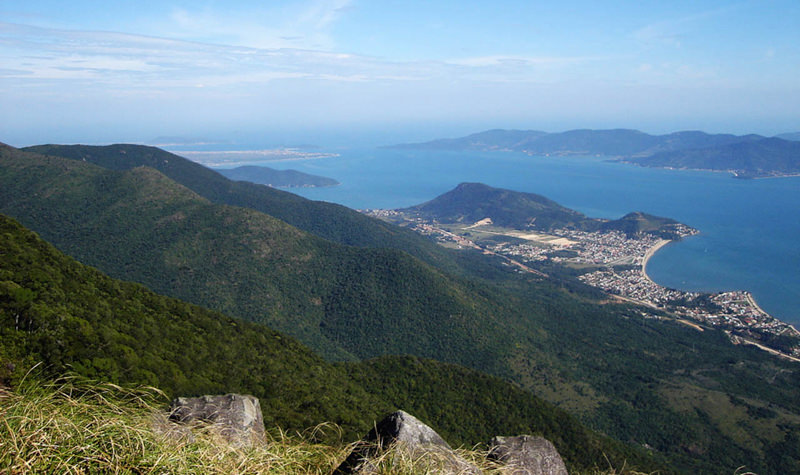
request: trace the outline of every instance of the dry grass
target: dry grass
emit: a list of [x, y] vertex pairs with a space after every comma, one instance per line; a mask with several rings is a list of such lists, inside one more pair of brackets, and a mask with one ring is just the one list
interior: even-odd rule
[[162, 414], [167, 398], [155, 388], [126, 389], [112, 384], [98, 384], [67, 378], [53, 383], [41, 384], [25, 381], [16, 391], [0, 393], [0, 473], [55, 473], [72, 474], [95, 473], [167, 473], [228, 474], [249, 473], [280, 474], [328, 474], [347, 454], [347, 446], [335, 447], [311, 443], [308, 435], [291, 436], [279, 431], [269, 435], [265, 444], [257, 447], [244, 448], [226, 444], [212, 427], [195, 429], [192, 438], [177, 441], [162, 434], [156, 427], [166, 423]]
[[[43, 473], [76, 474], [100, 473], [261, 474], [329, 474], [345, 459], [355, 444], [324, 445], [313, 443], [315, 432], [338, 430], [334, 425], [321, 425], [301, 434], [291, 435], [277, 429], [268, 433], [266, 443], [251, 447], [238, 447], [227, 443], [212, 426], [194, 427], [188, 437], [172, 437], [167, 434], [187, 434], [187, 430], [167, 421], [164, 410], [168, 401], [165, 395], [155, 388], [129, 389], [106, 383], [97, 383], [71, 377], [47, 384], [26, 379], [13, 392], [0, 389], [0, 473], [17, 474]], [[404, 450], [388, 450], [372, 462], [377, 474], [410, 475], [441, 473], [444, 460], [434, 455], [412, 456]], [[458, 455], [487, 474], [503, 474], [501, 467], [486, 460], [486, 452], [474, 450], [458, 450]], [[624, 469], [597, 470], [596, 474], [634, 474]]]

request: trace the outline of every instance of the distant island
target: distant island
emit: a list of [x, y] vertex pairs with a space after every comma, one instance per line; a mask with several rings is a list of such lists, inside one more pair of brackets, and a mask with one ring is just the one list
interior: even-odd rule
[[685, 131], [662, 135], [652, 135], [636, 130], [625, 129], [599, 130], [582, 129], [556, 133], [533, 131], [496, 129], [482, 132], [459, 138], [435, 140], [423, 143], [403, 144], [391, 146], [396, 149], [446, 150], [463, 151], [508, 151], [547, 156], [572, 156], [589, 155], [609, 157], [626, 163], [649, 167], [708, 170], [729, 172], [738, 178], [756, 178], [800, 175], [800, 133], [787, 133], [775, 138], [756, 135], [709, 134], [699, 131]]
[[229, 169], [216, 169], [217, 172], [230, 179], [236, 181], [245, 181], [275, 187], [326, 187], [339, 185], [339, 182], [334, 179], [305, 173], [295, 170], [277, 170], [269, 167], [261, 166], [240, 166], [240, 167]]
[[694, 169], [731, 172], [736, 178], [762, 178], [800, 175], [800, 142], [784, 140], [779, 138], [766, 138], [760, 140], [743, 142], [714, 147], [695, 149], [661, 152], [645, 157], [628, 159], [623, 161], [647, 167]]

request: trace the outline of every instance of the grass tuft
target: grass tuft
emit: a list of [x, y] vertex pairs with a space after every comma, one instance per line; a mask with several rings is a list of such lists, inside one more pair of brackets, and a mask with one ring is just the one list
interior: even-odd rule
[[[341, 443], [341, 429], [332, 424], [322, 424], [298, 434], [290, 434], [277, 428], [267, 432], [266, 442], [248, 448], [227, 443], [213, 425], [195, 425], [190, 429], [167, 420], [165, 409], [169, 401], [164, 393], [153, 387], [124, 388], [110, 383], [101, 383], [72, 376], [44, 383], [32, 378], [24, 378], [13, 391], [0, 388], [0, 473], [18, 474], [35, 473], [85, 474], [89, 473], [274, 474], [330, 474], [358, 443]], [[413, 456], [402, 450], [388, 450], [372, 462], [377, 474], [408, 475], [441, 473], [444, 460], [433, 455]], [[503, 474], [501, 467], [487, 460], [485, 451], [475, 448], [471, 450], [458, 450], [458, 455], [488, 474]], [[327, 445], [311, 442], [318, 439], [321, 432], [338, 434], [339, 444]], [[593, 473], [613, 475], [632, 472], [623, 470], [599, 470]]]

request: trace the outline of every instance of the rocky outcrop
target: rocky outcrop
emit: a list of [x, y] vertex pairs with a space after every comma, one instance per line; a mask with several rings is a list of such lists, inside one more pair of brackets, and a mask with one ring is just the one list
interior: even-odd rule
[[512, 437], [494, 437], [489, 445], [489, 458], [500, 462], [504, 467], [504, 472], [510, 475], [568, 475], [566, 467], [561, 457], [551, 442], [541, 437], [523, 435]]
[[[367, 475], [391, 472], [395, 468], [423, 473], [434, 473], [448, 475], [476, 475], [482, 473], [480, 469], [466, 460], [453, 450], [443, 438], [430, 427], [404, 411], [397, 411], [384, 418], [361, 440], [355, 444], [350, 454], [333, 473], [337, 475]], [[266, 439], [263, 419], [258, 399], [252, 396], [230, 394], [222, 396], [205, 396], [193, 398], [176, 398], [172, 403], [167, 421], [163, 415], [156, 425], [158, 432], [171, 439], [184, 442], [193, 442], [192, 427], [197, 426], [214, 429], [230, 444], [248, 447], [262, 442]], [[510, 475], [568, 475], [565, 465], [552, 443], [541, 437], [523, 435], [514, 437], [495, 437], [489, 444], [488, 458], [504, 473]]]
[[200, 424], [209, 424], [226, 440], [233, 445], [242, 446], [247, 446], [263, 442], [265, 438], [265, 432], [262, 413], [258, 399], [253, 396], [233, 394], [229, 394], [221, 396], [206, 396], [191, 398], [180, 397], [173, 400], [168, 419], [185, 425]]
[[356, 446], [349, 456], [335, 471], [335, 475], [356, 474], [362, 475], [379, 473], [378, 464], [406, 463], [410, 462], [422, 472], [449, 474], [481, 474], [480, 470], [459, 456], [434, 430], [406, 412], [398, 411], [381, 420]]

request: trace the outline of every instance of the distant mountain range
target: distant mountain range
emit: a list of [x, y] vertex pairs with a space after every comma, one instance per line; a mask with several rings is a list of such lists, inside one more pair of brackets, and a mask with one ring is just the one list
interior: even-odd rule
[[548, 133], [539, 131], [491, 130], [453, 139], [441, 139], [423, 143], [396, 145], [392, 148], [405, 149], [495, 151], [513, 151], [536, 155], [593, 155], [610, 157], [643, 166], [729, 171], [740, 177], [759, 177], [793, 175], [800, 173], [800, 148], [796, 142], [798, 134], [785, 134], [779, 137], [768, 138], [757, 135], [708, 134], [700, 131], [685, 131], [662, 135], [652, 135], [630, 129], [598, 130], [581, 129], [557, 133]]
[[564, 207], [553, 201], [540, 195], [495, 188], [479, 183], [462, 183], [452, 190], [426, 203], [400, 210], [426, 219], [447, 223], [463, 223], [470, 224], [488, 218], [497, 226], [523, 230], [527, 229], [549, 231], [558, 228], [576, 229], [586, 231], [607, 231], [616, 230], [629, 235], [648, 233], [668, 238], [676, 238], [677, 234], [674, 229], [678, 222], [668, 218], [659, 217], [640, 212], [633, 212], [617, 220], [606, 220], [588, 217], [581, 213]]
[[276, 187], [321, 187], [334, 186], [339, 184], [339, 182], [330, 178], [304, 173], [296, 170], [277, 170], [269, 167], [261, 166], [240, 166], [240, 167], [229, 169], [217, 169], [218, 172], [229, 179], [237, 181], [244, 181]]
[[777, 135], [776, 137], [781, 139], [788, 140], [796, 141], [800, 141], [800, 132], [794, 132], [792, 133], [786, 133]]

